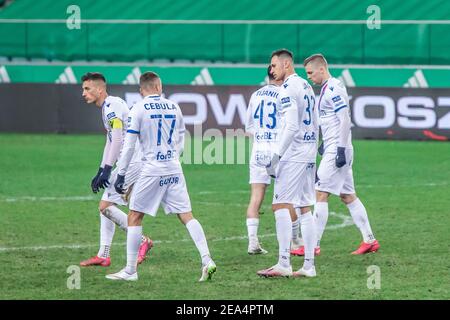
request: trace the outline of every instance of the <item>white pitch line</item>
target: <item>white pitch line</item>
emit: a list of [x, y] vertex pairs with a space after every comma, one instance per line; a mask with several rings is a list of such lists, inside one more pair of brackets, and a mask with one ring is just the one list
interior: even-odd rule
[[66, 196], [58, 197], [44, 197], [26, 196], [22, 196], [20, 197], [12, 197], [1, 199], [0, 200], [0, 201], [5, 202], [10, 202], [29, 201], [33, 202], [38, 201], [85, 201], [97, 200], [100, 201], [93, 196], [72, 196], [64, 197]]
[[[19, 247], [0, 247], [0, 253], [4, 252], [21, 251], [31, 250], [32, 251], [46, 250], [61, 249], [83, 249], [87, 248], [98, 247], [98, 244], [76, 244], [72, 245], [63, 245], [41, 246]], [[352, 219], [347, 215], [340, 214], [340, 213], [331, 212], [328, 214], [342, 219], [342, 223], [328, 226], [325, 228], [328, 230], [334, 230], [342, 228], [353, 225]], [[231, 237], [220, 238], [209, 240], [212, 242], [218, 242], [240, 240], [244, 240], [249, 238], [246, 236], [233, 236]], [[188, 242], [193, 241], [190, 239], [181, 239], [177, 240], [154, 240], [154, 244], [169, 244], [183, 242]], [[277, 235], [273, 233], [271, 234], [267, 234], [259, 235], [260, 238], [265, 238], [274, 237]], [[121, 243], [113, 243], [113, 245], [118, 246], [126, 246], [126, 241]]]
[[[100, 198], [95, 196], [63, 196], [59, 197], [53, 196], [45, 196], [41, 197], [37, 196], [19, 196], [17, 197], [12, 197], [0, 198], [0, 202], [14, 202], [29, 201], [33, 202], [56, 201], [100, 201]], [[355, 186], [358, 188], [388, 188], [411, 187], [437, 187], [448, 186], [450, 182], [427, 182], [429, 183], [415, 184], [409, 184], [405, 185], [399, 184], [363, 184]], [[231, 190], [226, 192], [220, 191], [200, 191], [192, 194], [199, 195], [226, 194], [250, 194], [250, 190]], [[221, 203], [203, 202], [196, 202], [194, 203], [213, 204], [219, 204]], [[226, 204], [229, 205], [241, 206], [241, 204], [231, 203]]]

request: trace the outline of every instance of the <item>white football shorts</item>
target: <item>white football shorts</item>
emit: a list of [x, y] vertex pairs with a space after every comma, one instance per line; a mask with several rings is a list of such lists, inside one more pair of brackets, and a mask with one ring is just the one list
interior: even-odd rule
[[[102, 196], [101, 200], [111, 202], [120, 205], [126, 205], [128, 204], [123, 198], [121, 194], [117, 193], [114, 187], [114, 184], [117, 178], [118, 168], [116, 167], [112, 172], [109, 180], [110, 184], [105, 190]], [[124, 188], [126, 189], [137, 181], [143, 164], [142, 162], [131, 163], [125, 175], [125, 179]]]
[[252, 161], [250, 163], [250, 175], [249, 184], [253, 184], [258, 183], [269, 185], [271, 184], [271, 178], [267, 173], [267, 171], [265, 167], [259, 165]]
[[274, 188], [273, 204], [282, 203], [288, 203], [292, 204], [296, 207], [305, 207], [314, 205], [316, 201], [314, 186], [315, 178], [315, 163], [303, 163], [287, 161], [281, 161], [277, 169], [277, 178], [275, 179]]
[[177, 174], [162, 176], [140, 176], [135, 184], [131, 193], [130, 200], [129, 209], [151, 215], [155, 217], [159, 208], [162, 204], [162, 206], [166, 214], [172, 213], [177, 214], [191, 212], [191, 204], [186, 185], [184, 175], [182, 172]]
[[316, 185], [315, 190], [326, 192], [336, 195], [345, 194], [354, 194], [355, 190], [352, 167], [353, 161], [353, 148], [346, 148], [345, 152], [347, 164], [340, 168], [336, 168], [335, 162], [336, 152], [326, 152], [323, 156], [318, 169], [317, 174], [319, 179]]

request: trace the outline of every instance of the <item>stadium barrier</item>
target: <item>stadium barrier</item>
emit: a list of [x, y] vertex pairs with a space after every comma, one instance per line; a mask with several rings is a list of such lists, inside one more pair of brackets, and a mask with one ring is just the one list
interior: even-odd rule
[[[447, 89], [392, 88], [349, 88], [353, 127], [352, 132], [354, 138], [359, 139], [438, 140], [448, 141], [450, 137], [450, 95]], [[98, 108], [86, 104], [82, 98], [80, 85], [42, 84], [0, 84], [0, 132], [33, 133], [103, 133], [101, 114]], [[195, 135], [201, 134], [208, 129], [216, 128], [223, 132], [227, 129], [243, 129], [247, 106], [251, 94], [259, 87], [253, 86], [175, 86], [169, 85], [164, 87], [165, 96], [177, 102], [181, 106], [188, 130]], [[141, 98], [135, 85], [109, 85], [108, 90], [111, 95], [123, 97], [130, 106]], [[194, 130], [194, 125], [201, 126], [201, 130]]]

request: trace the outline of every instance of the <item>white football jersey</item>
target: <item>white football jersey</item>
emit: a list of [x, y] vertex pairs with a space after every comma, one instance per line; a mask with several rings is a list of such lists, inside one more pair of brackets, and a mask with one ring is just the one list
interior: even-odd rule
[[153, 176], [161, 176], [182, 173], [181, 165], [179, 160], [180, 140], [180, 135], [185, 133], [185, 127], [182, 114], [180, 108], [176, 103], [157, 95], [152, 95], [146, 97], [142, 100], [134, 105], [130, 112], [128, 120], [128, 132], [138, 134], [143, 153], [143, 159], [144, 165], [142, 171], [142, 175]]
[[111, 133], [113, 119], [120, 119], [124, 125], [123, 130], [125, 135], [126, 130], [125, 126], [129, 112], [129, 108], [125, 101], [119, 97], [111, 96], [107, 96], [102, 106], [102, 118], [105, 129], [110, 137]]
[[[120, 119], [122, 123], [123, 127], [123, 137], [125, 137], [127, 120], [130, 109], [124, 100], [119, 97], [111, 96], [107, 96], [102, 106], [102, 118], [105, 130], [107, 131], [107, 137], [111, 143], [112, 138], [111, 133], [112, 127], [112, 123], [114, 119]], [[142, 155], [142, 151], [138, 142], [136, 145], [136, 150], [131, 161], [131, 163], [141, 161]], [[122, 143], [121, 152], [123, 145]]]
[[[319, 98], [318, 104], [319, 118], [320, 116], [319, 122], [322, 133], [322, 138], [326, 147], [336, 148], [339, 141], [340, 134], [339, 127], [339, 120], [336, 114], [338, 112], [350, 112], [350, 108], [348, 96], [345, 86], [341, 81], [331, 76], [322, 86]], [[348, 148], [352, 147], [351, 138], [351, 133], [350, 131], [348, 140], [345, 145], [341, 146]]]
[[271, 158], [271, 154], [274, 150], [274, 146], [276, 146], [279, 140], [280, 130], [282, 126], [280, 122], [280, 111], [279, 113], [280, 104], [279, 93], [280, 87], [270, 84], [261, 88], [252, 94], [247, 111], [246, 124], [245, 128], [247, 132], [252, 133], [254, 137], [252, 150], [251, 161], [253, 163], [269, 162]]
[[287, 108], [303, 106], [303, 114], [298, 113], [298, 119], [299, 129], [290, 145], [281, 159], [281, 161], [308, 162], [316, 162], [318, 131], [318, 127], [317, 114], [315, 106], [315, 95], [313, 89], [307, 81], [296, 74], [292, 74], [285, 80], [280, 89], [281, 110], [282, 118]]

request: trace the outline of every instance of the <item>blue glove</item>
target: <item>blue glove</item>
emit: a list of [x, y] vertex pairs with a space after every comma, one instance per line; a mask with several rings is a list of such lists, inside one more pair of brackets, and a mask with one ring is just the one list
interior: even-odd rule
[[324, 153], [324, 145], [323, 140], [318, 149], [319, 156], [320, 155], [322, 156]]
[[346, 163], [345, 151], [345, 147], [337, 147], [337, 153], [335, 161], [337, 169], [343, 167]]
[[113, 166], [105, 165], [101, 174], [98, 179], [98, 188], [105, 188], [109, 186], [109, 180], [108, 182], [111, 173], [112, 167]]
[[277, 154], [274, 153], [270, 162], [266, 167], [266, 168], [268, 175], [272, 177], [272, 178], [276, 178], [276, 173], [278, 164], [281, 157]]
[[120, 194], [124, 194], [125, 193], [124, 186], [125, 176], [121, 175], [118, 174], [114, 185], [116, 192]]
[[93, 192], [93, 193], [97, 193], [99, 191], [98, 184], [98, 179], [100, 176], [103, 170], [104, 169], [100, 167], [97, 173], [91, 181], [91, 188]]

